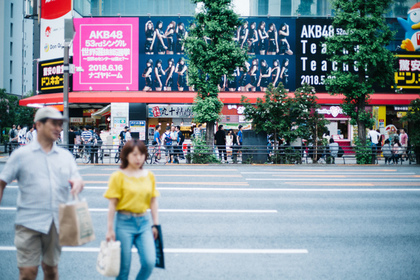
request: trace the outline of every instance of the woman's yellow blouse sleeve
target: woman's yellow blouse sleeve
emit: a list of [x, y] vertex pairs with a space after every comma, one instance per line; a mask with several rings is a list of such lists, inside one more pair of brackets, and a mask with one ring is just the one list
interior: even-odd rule
[[121, 186], [122, 182], [121, 173], [119, 172], [114, 172], [110, 177], [108, 184], [108, 188], [104, 195], [104, 197], [109, 199], [111, 198], [115, 198], [120, 199], [122, 195], [121, 190], [122, 190]]
[[152, 184], [152, 197], [159, 197], [160, 195], [159, 191], [156, 188], [156, 182], [154, 174], [149, 171], [150, 177]]

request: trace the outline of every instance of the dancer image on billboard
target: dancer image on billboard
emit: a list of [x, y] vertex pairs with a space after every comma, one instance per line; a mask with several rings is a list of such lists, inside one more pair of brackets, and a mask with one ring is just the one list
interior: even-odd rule
[[175, 59], [171, 58], [169, 59], [168, 60], [168, 66], [165, 70], [165, 73], [167, 76], [165, 84], [164, 91], [172, 91], [173, 81], [173, 74], [175, 71], [175, 67], [174, 60]]
[[238, 83], [237, 80], [240, 74], [239, 71], [239, 67], [237, 67], [234, 71], [232, 75], [231, 76], [232, 80], [228, 80], [228, 90], [234, 92], [232, 91], [236, 91], [238, 87]]
[[281, 69], [280, 78], [282, 83], [283, 83], [285, 90], [289, 90], [289, 77], [288, 73], [289, 59], [285, 58], [284, 60], [283, 58]]
[[226, 75], [222, 75], [220, 82], [218, 86], [218, 88], [219, 92], [226, 91], [227, 84]]
[[268, 49], [267, 54], [270, 55], [275, 55], [279, 52], [278, 39], [277, 30], [274, 22], [269, 25], [268, 35], [269, 39], [268, 45]]
[[176, 22], [174, 21], [172, 21], [168, 26], [165, 32], [165, 36], [167, 40], [167, 47], [166, 54], [174, 54], [174, 35], [176, 26]]
[[259, 43], [259, 47], [260, 55], [265, 55], [267, 44], [268, 36], [269, 38], [268, 34], [265, 29], [266, 25], [267, 24], [263, 21], [261, 21], [258, 28], [258, 34], [260, 39]]
[[154, 26], [151, 20], [150, 20], [146, 22], [145, 27], [146, 40], [145, 45], [145, 53], [148, 54], [154, 54], [154, 53], [153, 49], [156, 36], [155, 29], [154, 31]]
[[245, 90], [245, 91], [249, 91], [250, 88], [251, 90], [251, 91], [255, 92], [258, 85], [258, 80], [257, 76], [259, 61], [256, 57], [252, 60], [252, 64], [249, 72], [248, 73], [249, 77], [250, 75], [250, 83], [246, 85]]
[[152, 91], [152, 75], [153, 65], [153, 61], [152, 59], [148, 59], [146, 63], [146, 67], [142, 75], [143, 78], [145, 78], [145, 86], [143, 90], [144, 91]]
[[155, 79], [154, 82], [155, 90], [158, 91], [162, 91], [163, 85], [162, 80], [162, 76], [166, 75], [165, 74], [165, 72], [162, 67], [162, 60], [160, 59], [158, 59], [154, 68]]
[[253, 55], [255, 55], [256, 49], [257, 49], [258, 35], [256, 28], [256, 22], [252, 22], [250, 28], [248, 36], [248, 54]]
[[266, 60], [262, 59], [260, 65], [260, 71], [259, 80], [257, 84], [258, 87], [260, 87], [260, 91], [261, 91], [265, 92], [268, 86], [270, 77], [271, 67], [268, 66]]
[[288, 42], [286, 37], [290, 36], [289, 35], [289, 25], [285, 24], [287, 23], [282, 23], [279, 30], [279, 37], [278, 37], [280, 42], [279, 51], [279, 55], [283, 55], [286, 54], [291, 55], [294, 53], [290, 50], [290, 46]]
[[181, 23], [178, 23], [176, 30], [177, 39], [176, 40], [176, 53], [179, 54], [183, 54], [184, 52], [184, 48], [185, 40], [187, 33], [185, 29], [184, 23], [180, 22]]
[[272, 80], [271, 81], [273, 85], [273, 87], [277, 87], [280, 81], [280, 63], [278, 59], [275, 59], [273, 62], [273, 66], [271, 70], [271, 76]]
[[243, 66], [239, 68], [240, 75], [239, 78], [239, 90], [242, 91], [246, 91], [247, 79], [247, 75], [250, 69], [250, 64], [247, 62], [245, 62]]
[[186, 86], [186, 82], [187, 66], [186, 67], [185, 62], [184, 58], [181, 57], [178, 62], [175, 68], [175, 72], [178, 74], [178, 78], [177, 82], [178, 86], [178, 91], [184, 91], [184, 89]]
[[165, 54], [165, 50], [168, 49], [165, 44], [164, 41], [165, 35], [162, 29], [163, 27], [163, 23], [162, 21], [158, 21], [156, 25], [155, 34], [156, 34], [157, 42], [157, 50], [158, 54]]
[[237, 32], [238, 42], [240, 45], [241, 49], [243, 49], [245, 44], [245, 46], [247, 46], [248, 32], [249, 34], [248, 25], [248, 21], [244, 21], [243, 25], [239, 27], [238, 31]]

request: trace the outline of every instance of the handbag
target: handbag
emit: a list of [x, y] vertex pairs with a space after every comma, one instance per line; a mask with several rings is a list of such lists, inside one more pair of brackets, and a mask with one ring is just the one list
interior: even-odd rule
[[161, 226], [159, 225], [154, 225], [158, 232], [158, 236], [156, 240], [155, 239], [156, 256], [156, 260], [155, 267], [161, 268], [164, 269], [165, 267], [164, 261], [163, 244], [163, 239], [162, 235]]
[[100, 250], [97, 259], [96, 268], [99, 273], [104, 276], [111, 277], [117, 277], [120, 271], [121, 253], [121, 245], [120, 241], [112, 241], [108, 242], [103, 240], [100, 245]]
[[79, 200], [78, 196], [76, 195], [73, 200], [64, 204], [59, 204], [59, 242], [61, 246], [77, 246], [82, 245], [94, 240], [95, 238], [91, 217], [88, 208], [87, 202]]

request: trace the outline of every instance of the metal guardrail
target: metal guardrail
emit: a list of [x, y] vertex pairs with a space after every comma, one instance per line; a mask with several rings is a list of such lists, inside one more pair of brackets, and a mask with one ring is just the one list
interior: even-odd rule
[[[325, 164], [334, 163], [356, 163], [356, 150], [360, 147], [354, 146], [341, 146], [345, 153], [336, 157], [332, 157], [331, 152], [328, 146], [309, 147], [303, 146], [281, 146], [277, 147], [261, 145], [249, 145], [218, 147], [217, 145], [211, 146], [196, 146], [189, 144], [181, 146], [158, 146], [148, 145], [148, 154], [147, 164], [154, 164], [158, 158], [158, 163], [163, 164], [170, 162], [195, 163], [240, 163], [244, 164], [259, 163], [288, 164], [302, 164], [321, 163]], [[75, 158], [77, 163], [92, 163], [91, 155], [94, 161], [95, 163], [98, 156], [98, 164], [115, 164], [120, 162], [119, 156], [120, 148], [118, 145], [103, 145], [99, 146], [87, 145], [76, 145], [72, 146], [59, 144], [59, 146], [66, 147], [72, 152]], [[379, 160], [384, 159], [381, 148], [372, 147], [371, 149], [364, 148], [371, 158], [371, 163], [379, 164]], [[409, 147], [403, 156], [407, 160], [409, 164], [416, 164], [416, 158], [413, 147]], [[12, 151], [21, 146], [8, 143], [6, 151]], [[395, 156], [388, 160], [402, 164], [401, 157]]]

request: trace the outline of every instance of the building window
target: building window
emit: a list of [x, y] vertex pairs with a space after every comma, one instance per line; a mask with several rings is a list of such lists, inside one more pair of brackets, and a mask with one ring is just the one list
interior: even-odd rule
[[10, 91], [8, 92], [12, 93], [13, 91], [13, 81], [14, 80], [10, 79], [9, 83], [10, 89]]
[[13, 42], [10, 42], [10, 56], [13, 56]]
[[10, 37], [13, 37], [13, 23], [11, 23], [10, 26]]
[[11, 59], [10, 64], [10, 74], [13, 74], [13, 62]]
[[269, 14], [268, 8], [269, 4], [269, 1], [267, 0], [261, 0], [259, 1], [258, 2], [258, 15], [265, 15]]
[[13, 18], [13, 9], [14, 7], [12, 2], [11, 4], [10, 17], [11, 18]]

